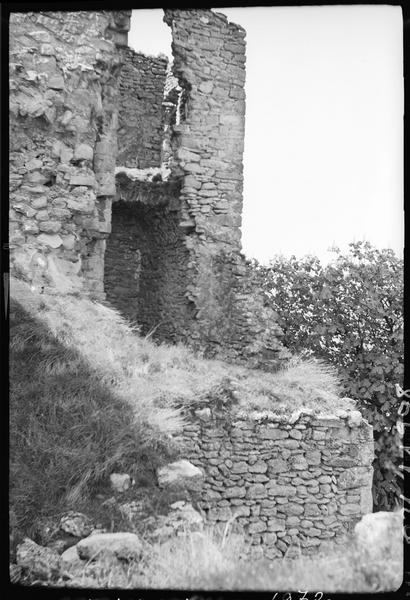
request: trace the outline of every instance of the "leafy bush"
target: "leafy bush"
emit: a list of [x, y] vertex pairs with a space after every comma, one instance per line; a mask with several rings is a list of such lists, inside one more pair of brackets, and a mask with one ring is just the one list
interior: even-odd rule
[[308, 256], [301, 259], [277, 257], [266, 267], [254, 263], [254, 278], [263, 287], [267, 301], [278, 314], [278, 322], [284, 333], [283, 342], [291, 351], [324, 359], [337, 367], [345, 394], [355, 399], [360, 410], [373, 426], [376, 456], [373, 494], [375, 506], [379, 509], [393, 508], [401, 490], [396, 477], [401, 458], [398, 435], [395, 430], [399, 402], [395, 394], [395, 383], [401, 383], [403, 375], [403, 262], [390, 249], [378, 250], [366, 242], [351, 243], [348, 252], [344, 255], [335, 248], [336, 258], [326, 266], [322, 265], [317, 257]]

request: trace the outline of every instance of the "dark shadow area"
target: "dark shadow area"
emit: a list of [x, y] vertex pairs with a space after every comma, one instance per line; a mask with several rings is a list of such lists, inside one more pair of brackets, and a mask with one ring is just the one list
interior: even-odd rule
[[105, 258], [105, 273], [104, 280], [107, 300], [129, 320], [139, 324], [144, 335], [155, 329], [157, 339], [171, 341], [182, 340], [182, 333], [192, 317], [189, 304], [185, 295], [187, 283], [186, 277], [189, 254], [185, 244], [185, 236], [179, 226], [179, 185], [174, 182], [132, 182], [125, 177], [116, 177], [122, 199], [113, 203], [112, 216], [112, 231], [107, 243]]
[[[55, 516], [68, 509], [91, 511], [93, 497], [107, 485], [109, 474], [115, 471], [131, 473], [135, 479], [138, 487], [155, 486], [155, 469], [167, 455], [167, 451], [146, 422], [135, 422], [132, 407], [104, 386], [101, 373], [91, 367], [79, 353], [61, 344], [40, 320], [35, 318], [13, 299], [10, 309], [10, 480], [9, 503], [14, 531], [35, 537], [35, 528], [43, 516]], [[67, 325], [67, 339], [71, 333]]]

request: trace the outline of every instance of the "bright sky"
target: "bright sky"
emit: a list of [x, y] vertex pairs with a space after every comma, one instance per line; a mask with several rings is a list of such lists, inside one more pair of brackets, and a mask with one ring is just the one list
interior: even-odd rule
[[[244, 165], [244, 200], [242, 234], [243, 249], [246, 255], [264, 262], [278, 253], [301, 255], [311, 252], [326, 261], [329, 257], [326, 249], [335, 244], [344, 250], [350, 241], [366, 239], [378, 247], [391, 247], [401, 256], [403, 244], [403, 121], [402, 16], [400, 6], [344, 6], [227, 8], [218, 10], [247, 31], [246, 93], [246, 123]], [[163, 10], [134, 10], [129, 40], [130, 47], [148, 54], [164, 53], [171, 57], [171, 30], [162, 22]]]

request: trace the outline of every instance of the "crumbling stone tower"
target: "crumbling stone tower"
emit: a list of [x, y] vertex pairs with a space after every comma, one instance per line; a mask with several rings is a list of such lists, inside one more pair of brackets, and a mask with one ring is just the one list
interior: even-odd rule
[[284, 355], [274, 314], [263, 306], [262, 294], [251, 285], [247, 264], [241, 253], [241, 226], [243, 174], [242, 162], [245, 116], [245, 30], [210, 10], [166, 10], [164, 20], [172, 29], [173, 77], [167, 77], [167, 59], [145, 57], [125, 47], [131, 11], [62, 13], [56, 12], [14, 14], [11, 23], [11, 228], [12, 262], [38, 285], [55, 286], [67, 292], [76, 290], [108, 301], [141, 326], [143, 334], [153, 330], [159, 340], [184, 341], [208, 354], [257, 366], [277, 367]]

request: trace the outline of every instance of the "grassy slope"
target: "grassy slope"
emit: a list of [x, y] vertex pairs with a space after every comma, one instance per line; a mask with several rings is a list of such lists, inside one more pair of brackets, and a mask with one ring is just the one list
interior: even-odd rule
[[333, 372], [322, 365], [299, 363], [278, 374], [268, 374], [197, 357], [184, 346], [155, 345], [151, 340], [142, 338], [112, 309], [84, 298], [42, 294], [32, 291], [25, 282], [13, 279], [11, 287], [10, 340], [11, 429], [11, 499], [19, 522], [27, 523], [39, 514], [75, 506], [91, 492], [113, 471], [123, 469], [152, 481], [156, 466], [177, 452], [171, 437], [183, 428], [182, 406], [207, 404], [209, 398], [234, 391], [241, 407], [289, 413], [303, 405], [324, 411], [347, 405], [337, 397], [337, 380]]

